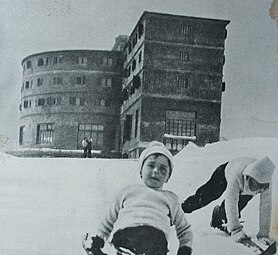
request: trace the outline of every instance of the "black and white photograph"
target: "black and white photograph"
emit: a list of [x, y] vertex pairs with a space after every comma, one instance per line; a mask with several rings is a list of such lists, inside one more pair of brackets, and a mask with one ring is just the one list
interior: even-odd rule
[[235, 255], [277, 255], [278, 226], [278, 0], [139, 0], [0, 0], [0, 254], [7, 255]]

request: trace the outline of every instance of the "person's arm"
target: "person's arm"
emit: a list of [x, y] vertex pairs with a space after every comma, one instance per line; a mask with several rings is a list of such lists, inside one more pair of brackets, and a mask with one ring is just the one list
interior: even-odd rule
[[265, 237], [269, 237], [270, 228], [271, 222], [272, 199], [272, 185], [270, 184], [269, 188], [260, 193], [260, 197], [259, 214], [259, 231], [257, 235], [258, 238]]
[[173, 223], [175, 226], [177, 237], [179, 241], [179, 249], [177, 254], [180, 255], [188, 255], [192, 254], [192, 247], [193, 235], [192, 231], [191, 226], [185, 217], [179, 202], [178, 198], [176, 196], [176, 206], [175, 210], [172, 215], [173, 219], [172, 218]]
[[231, 235], [231, 237], [235, 240], [233, 241], [239, 242], [244, 239], [248, 238], [248, 237], [242, 229], [244, 227], [240, 224], [239, 217], [238, 203], [241, 190], [240, 189], [239, 176], [237, 179], [237, 175], [235, 175], [227, 181], [227, 185], [225, 201], [225, 206], [227, 221], [227, 228], [229, 233], [230, 231]]
[[111, 232], [112, 232], [114, 224], [116, 221], [117, 220], [119, 211], [121, 206], [122, 192], [120, 192], [116, 197], [111, 204], [109, 208], [109, 210], [105, 217], [104, 217], [100, 223], [97, 228], [97, 236], [98, 236], [106, 240], [109, 238]]

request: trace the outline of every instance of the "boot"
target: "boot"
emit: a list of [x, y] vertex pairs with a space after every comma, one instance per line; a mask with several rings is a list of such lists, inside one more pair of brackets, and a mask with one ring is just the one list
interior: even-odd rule
[[223, 231], [226, 231], [226, 227], [225, 227], [222, 225], [226, 223], [226, 219], [225, 210], [223, 209], [218, 205], [216, 205], [213, 210], [211, 219], [210, 226], [214, 228], [217, 228]]

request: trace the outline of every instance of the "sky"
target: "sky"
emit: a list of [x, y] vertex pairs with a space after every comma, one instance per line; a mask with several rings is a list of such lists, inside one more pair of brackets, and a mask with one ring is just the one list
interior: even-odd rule
[[275, 111], [278, 107], [278, 69], [278, 28], [276, 23], [269, 15], [271, 0], [232, 0], [170, 0], [60, 0], [0, 0], [0, 110], [0, 144], [5, 142], [14, 143], [18, 140], [20, 92], [22, 73], [21, 60], [31, 54], [48, 51], [74, 49], [93, 49], [110, 50], [114, 43], [115, 37], [121, 34], [130, 35], [138, 20], [144, 11], [151, 11], [190, 16], [231, 20], [227, 27], [228, 35], [225, 46], [226, 61], [224, 67], [224, 75], [223, 79], [226, 83], [226, 90], [223, 94], [221, 121], [221, 136], [228, 139], [257, 136], [278, 136], [278, 116]]
[[[4, 255], [12, 255], [16, 254], [25, 255], [85, 255], [81, 245], [81, 238], [88, 232], [95, 235], [97, 226], [106, 213], [113, 198], [124, 186], [142, 182], [139, 176], [137, 160], [127, 159], [43, 158], [16, 158], [0, 152], [0, 253]], [[219, 142], [200, 147], [190, 143], [179, 153], [174, 158], [174, 168], [170, 179], [164, 188], [175, 192], [182, 201], [195, 192], [197, 188], [208, 180], [213, 171], [218, 165], [237, 157], [244, 156], [260, 158], [266, 155], [278, 166], [278, 138], [245, 138]], [[209, 223], [213, 207], [222, 201], [224, 194], [222, 197], [203, 208], [185, 216], [192, 226], [194, 255], [255, 255], [247, 248], [234, 242], [228, 235], [210, 227]], [[255, 196], [241, 213], [245, 232], [251, 237], [255, 237], [258, 231], [258, 214], [259, 196]], [[271, 238], [278, 239], [278, 186], [273, 184], [273, 202], [271, 232]], [[174, 229], [171, 229], [169, 244], [169, 255], [176, 254], [178, 244]], [[273, 183], [278, 183], [278, 173], [277, 168], [273, 176]], [[107, 251], [111, 248], [106, 244], [106, 252], [110, 255], [115, 254]]]

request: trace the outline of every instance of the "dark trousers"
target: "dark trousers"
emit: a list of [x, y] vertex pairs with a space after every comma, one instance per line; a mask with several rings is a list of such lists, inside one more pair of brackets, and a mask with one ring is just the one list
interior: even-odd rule
[[117, 250], [121, 247], [128, 249], [136, 254], [155, 255], [166, 255], [168, 251], [167, 245], [168, 245], [165, 235], [162, 231], [155, 228], [151, 226], [139, 226], [135, 227], [130, 227], [116, 231], [113, 236], [112, 243]]
[[[217, 199], [223, 194], [226, 189], [227, 185], [227, 181], [225, 177], [225, 169], [228, 163], [223, 164], [216, 168], [211, 177], [205, 184], [198, 188], [195, 194], [187, 198], [182, 204], [182, 208], [185, 213], [190, 213], [207, 205], [213, 201]], [[239, 210], [239, 217], [241, 211], [247, 204], [253, 196], [251, 195], [240, 195], [238, 204]], [[225, 220], [226, 222], [225, 205], [225, 200], [222, 201], [220, 208], [223, 213], [224, 211]]]
[[91, 158], [92, 157], [91, 150], [92, 149], [88, 149], [88, 158]]
[[83, 157], [86, 158], [87, 156], [87, 149], [84, 149]]

